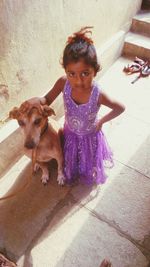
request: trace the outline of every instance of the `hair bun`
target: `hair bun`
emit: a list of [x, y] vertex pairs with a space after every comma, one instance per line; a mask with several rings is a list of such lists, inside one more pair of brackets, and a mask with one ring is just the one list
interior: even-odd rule
[[82, 28], [81, 27], [80, 31], [73, 33], [73, 35], [68, 37], [67, 44], [69, 44], [77, 42], [85, 42], [89, 44], [93, 44], [93, 40], [91, 38], [86, 35], [91, 34], [92, 34], [92, 31], [90, 29], [94, 27], [92, 26], [87, 26]]

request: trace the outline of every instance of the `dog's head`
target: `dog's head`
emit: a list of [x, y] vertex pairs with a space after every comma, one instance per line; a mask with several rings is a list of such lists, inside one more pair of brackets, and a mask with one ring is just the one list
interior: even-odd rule
[[36, 147], [39, 143], [41, 135], [44, 133], [48, 124], [48, 117], [52, 115], [56, 115], [53, 109], [46, 105], [42, 105], [38, 102], [33, 104], [30, 103], [30, 101], [26, 101], [22, 103], [20, 107], [14, 107], [9, 113], [9, 117], [17, 120], [19, 125], [23, 131], [24, 133], [25, 140], [24, 141], [24, 146], [29, 149], [32, 149]]

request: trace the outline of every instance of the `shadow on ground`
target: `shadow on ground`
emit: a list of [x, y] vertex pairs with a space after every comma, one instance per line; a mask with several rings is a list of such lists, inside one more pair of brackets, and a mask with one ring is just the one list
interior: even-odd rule
[[[104, 186], [90, 187], [82, 185], [78, 185], [71, 187], [66, 186], [62, 187], [58, 186], [56, 181], [57, 171], [57, 166], [54, 160], [50, 164], [51, 179], [47, 186], [42, 185], [40, 179], [41, 174], [40, 172], [33, 176], [27, 189], [10, 200], [1, 202], [0, 205], [1, 215], [0, 213], [1, 250], [4, 254], [16, 262], [22, 257], [21, 267], [45, 266], [50, 266], [61, 267], [63, 261], [63, 266], [67, 267], [72, 266], [83, 266], [89, 267], [93, 266], [97, 267], [104, 257], [110, 258], [115, 267], [121, 267], [125, 266], [136, 267], [147, 267], [150, 260], [150, 238], [149, 234], [150, 216], [149, 207], [150, 199], [149, 195], [150, 189], [150, 180], [147, 162], [149, 136], [136, 152], [126, 165], [122, 163], [116, 163], [114, 170], [110, 171], [110, 178]], [[14, 185], [8, 193], [9, 194], [21, 187], [26, 181], [31, 172], [31, 164], [28, 164], [23, 171], [18, 177]], [[50, 258], [54, 265], [44, 265], [44, 263], [50, 262]], [[40, 259], [42, 263], [40, 266]]]

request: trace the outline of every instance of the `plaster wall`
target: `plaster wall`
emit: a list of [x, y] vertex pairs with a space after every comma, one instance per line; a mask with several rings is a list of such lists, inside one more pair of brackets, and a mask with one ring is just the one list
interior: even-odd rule
[[[139, 11], [141, 4], [141, 0], [75, 0], [6, 0], [0, 0], [0, 34], [1, 38], [0, 45], [0, 119], [6, 118], [10, 109], [30, 97], [42, 95], [48, 91], [60, 75], [65, 74], [60, 64], [60, 61], [67, 37], [84, 26], [94, 26], [93, 33], [93, 40], [104, 65], [108, 66], [107, 62], [110, 56], [106, 56], [108, 49], [103, 49], [114, 36], [119, 36], [116, 42], [121, 45], [125, 31], [128, 31], [132, 17]], [[58, 118], [62, 111], [62, 101], [60, 97], [54, 103], [54, 107]], [[119, 56], [122, 51], [117, 48], [115, 58]]]

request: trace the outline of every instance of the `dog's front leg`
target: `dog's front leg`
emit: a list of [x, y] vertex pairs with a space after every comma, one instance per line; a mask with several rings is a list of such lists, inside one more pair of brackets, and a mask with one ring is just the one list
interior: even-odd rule
[[35, 173], [40, 169], [40, 167], [39, 163], [36, 162], [34, 165], [34, 168], [33, 169]]
[[65, 177], [63, 173], [63, 160], [62, 156], [59, 155], [57, 159], [55, 160], [57, 160], [58, 168], [58, 172], [57, 181], [59, 185], [64, 185], [65, 181]]
[[44, 185], [47, 184], [47, 183], [49, 179], [49, 175], [48, 164], [46, 163], [41, 163], [39, 164], [42, 171], [42, 173], [41, 180]]

